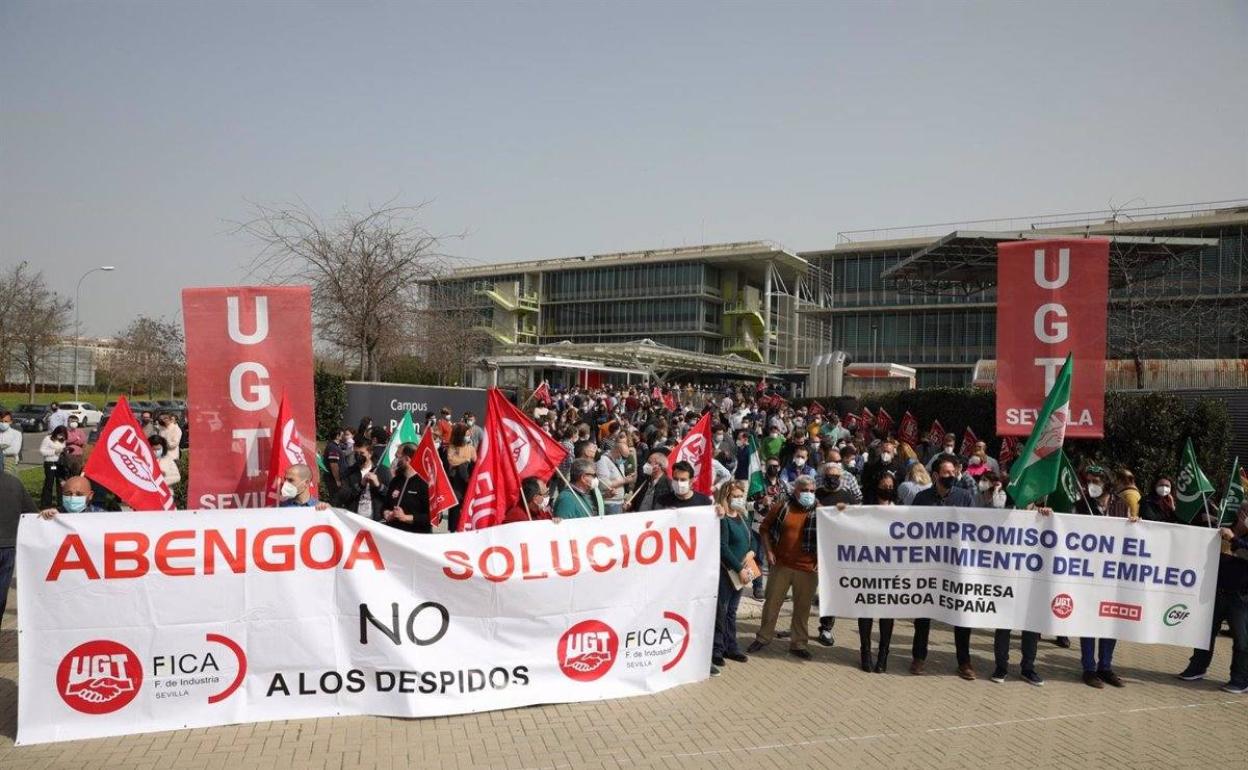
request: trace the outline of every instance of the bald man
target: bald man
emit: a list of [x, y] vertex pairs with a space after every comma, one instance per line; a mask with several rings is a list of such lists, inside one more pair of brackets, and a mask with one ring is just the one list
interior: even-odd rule
[[294, 464], [287, 469], [279, 489], [280, 507], [313, 507], [317, 510], [326, 510], [330, 507], [328, 503], [320, 502], [312, 496], [310, 487], [312, 479], [311, 469], [305, 464]]
[[62, 485], [62, 499], [60, 508], [50, 508], [40, 511], [40, 516], [44, 519], [52, 519], [59, 513], [102, 512], [104, 509], [92, 504], [93, 492], [90, 481], [84, 476], [76, 475], [64, 481]]

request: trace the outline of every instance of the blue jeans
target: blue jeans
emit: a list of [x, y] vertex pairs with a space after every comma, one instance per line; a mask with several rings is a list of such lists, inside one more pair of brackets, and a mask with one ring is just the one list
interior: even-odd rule
[[1112, 660], [1117, 640], [1107, 639], [1081, 638], [1080, 643], [1082, 668], [1084, 672], [1112, 671]]
[[2, 547], [0, 551], [0, 617], [2, 617], [7, 606], [7, 598], [13, 575], [15, 562], [15, 547]]
[[713, 657], [722, 657], [726, 654], [736, 654], [740, 652], [737, 640], [737, 612], [742, 593], [734, 587], [725, 569], [720, 567], [720, 576], [713, 642]]

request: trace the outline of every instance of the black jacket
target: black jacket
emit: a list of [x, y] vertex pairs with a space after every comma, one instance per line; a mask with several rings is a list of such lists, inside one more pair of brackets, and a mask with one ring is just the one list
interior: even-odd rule
[[384, 508], [400, 508], [406, 513], [414, 517], [414, 521], [410, 523], [387, 522], [388, 525], [409, 532], [427, 534], [432, 531], [429, 519], [429, 506], [428, 485], [418, 476], [414, 474], [409, 477], [397, 475], [393, 478], [388, 486]]
[[19, 516], [24, 513], [34, 513], [39, 510], [28, 491], [17, 477], [11, 474], [0, 472], [0, 548], [15, 548]]
[[[354, 512], [358, 509], [358, 503], [365, 486], [362, 480], [361, 466], [354, 464], [342, 475], [342, 485], [335, 499], [335, 506]], [[388, 487], [392, 480], [392, 475], [387, 467], [375, 466], [371, 469], [377, 476], [381, 486], [370, 488], [372, 500], [372, 519], [380, 522], [382, 510], [388, 507]]]

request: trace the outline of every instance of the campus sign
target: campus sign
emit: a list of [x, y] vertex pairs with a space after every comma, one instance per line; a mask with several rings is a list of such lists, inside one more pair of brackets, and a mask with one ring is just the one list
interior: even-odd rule
[[174, 512], [161, 516], [103, 513], [43, 520], [23, 515], [18, 531], [19, 712], [17, 742], [26, 744], [238, 723], [345, 715], [436, 716], [558, 702], [586, 701], [650, 693], [708, 677], [718, 580], [719, 528], [712, 508], [708, 507], [597, 519], [526, 522], [467, 533], [417, 537], [344, 511], [302, 509]]

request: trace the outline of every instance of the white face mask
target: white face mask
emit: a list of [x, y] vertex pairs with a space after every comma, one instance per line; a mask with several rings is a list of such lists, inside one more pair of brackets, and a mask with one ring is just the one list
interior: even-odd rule
[[548, 507], [549, 498], [546, 496], [541, 496], [535, 501], [536, 507], [540, 510], [544, 510]]
[[729, 503], [731, 509], [738, 512], [744, 512], [746, 509], [746, 500], [743, 498], [737, 497], [739, 498], [732, 498]]
[[591, 491], [598, 489], [599, 485], [599, 479], [596, 477], [590, 477], [587, 479], [588, 489]]
[[298, 494], [298, 490], [296, 486], [289, 481], [283, 481], [279, 493], [281, 499], [286, 500], [294, 499]]
[[1087, 490], [1090, 497], [1095, 499], [1101, 497], [1104, 491], [1103, 485], [1098, 483], [1089, 483], [1087, 486]]
[[672, 489], [675, 494], [682, 496], [686, 495], [690, 492], [691, 484], [690, 480], [672, 480]]
[[1003, 489], [999, 489], [993, 494], [992, 506], [999, 509], [1004, 508], [1007, 502], [1007, 494]]
[[893, 454], [890, 452], [883, 452], [880, 456], [881, 462], [886, 464], [891, 462], [893, 458]]
[[1171, 487], [1167, 485], [1158, 485], [1155, 489], [1158, 496], [1164, 497], [1170, 495]]
[[642, 473], [647, 476], [652, 475], [654, 471], [654, 466], [648, 462], [643, 464], [642, 469]]
[[976, 466], [982, 464], [982, 459], [978, 456], [973, 456], [969, 459], [968, 464], [972, 466]]
[[806, 458], [802, 457], [795, 457], [793, 461], [794, 465], [799, 468], [805, 466], [806, 462]]
[[986, 480], [982, 480], [978, 482], [978, 489], [982, 492], [986, 492], [992, 488], [992, 483]]

